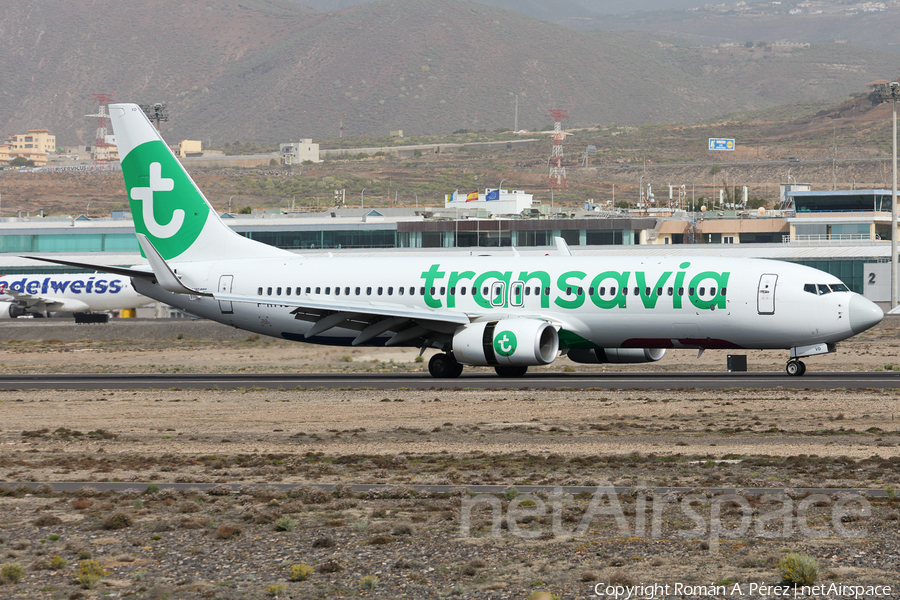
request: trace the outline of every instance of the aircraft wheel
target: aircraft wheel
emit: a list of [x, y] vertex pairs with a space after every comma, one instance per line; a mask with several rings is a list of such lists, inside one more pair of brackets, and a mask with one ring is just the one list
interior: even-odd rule
[[439, 378], [455, 378], [460, 376], [463, 370], [463, 366], [457, 362], [453, 356], [445, 353], [436, 354], [430, 359], [428, 367], [432, 377]]
[[495, 366], [495, 370], [498, 375], [505, 378], [515, 378], [524, 376], [526, 374], [528, 367], [526, 366]]
[[806, 369], [805, 365], [802, 361], [796, 360], [789, 360], [786, 366], [786, 371], [789, 376], [801, 376], [805, 373]]

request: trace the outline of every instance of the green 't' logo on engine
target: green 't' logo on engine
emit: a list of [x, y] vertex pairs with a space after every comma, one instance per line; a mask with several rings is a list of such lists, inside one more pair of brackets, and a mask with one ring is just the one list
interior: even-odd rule
[[495, 353], [506, 358], [515, 352], [517, 345], [517, 340], [515, 334], [510, 331], [503, 331], [495, 335], [493, 344]]

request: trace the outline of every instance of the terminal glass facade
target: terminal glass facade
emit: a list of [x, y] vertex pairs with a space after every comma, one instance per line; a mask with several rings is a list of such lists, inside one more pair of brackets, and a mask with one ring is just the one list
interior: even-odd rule
[[140, 250], [137, 239], [133, 233], [92, 233], [74, 232], [63, 234], [42, 234], [4, 235], [0, 236], [0, 252], [124, 252], [136, 252]]

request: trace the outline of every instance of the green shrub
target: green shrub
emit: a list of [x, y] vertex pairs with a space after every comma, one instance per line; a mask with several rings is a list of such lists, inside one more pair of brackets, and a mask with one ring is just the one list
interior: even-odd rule
[[367, 575], [362, 578], [359, 582], [365, 589], [372, 590], [376, 587], [379, 581], [377, 577], [371, 575]]
[[273, 597], [277, 597], [283, 594], [286, 590], [285, 586], [280, 584], [274, 584], [266, 587], [266, 595]]
[[809, 555], [791, 552], [780, 559], [778, 566], [778, 573], [784, 582], [799, 585], [811, 585], [818, 579], [819, 571], [819, 566], [815, 559]]
[[80, 584], [86, 588], [91, 589], [95, 587], [100, 580], [108, 574], [105, 568], [96, 560], [84, 560], [79, 563], [75, 573], [76, 578]]
[[63, 568], [67, 566], [68, 560], [58, 555], [54, 555], [50, 560], [50, 565], [52, 569], [58, 570]]
[[160, 491], [160, 486], [156, 484], [149, 484], [146, 488], [144, 492], [144, 494], [154, 494]]
[[298, 523], [298, 521], [289, 516], [285, 515], [280, 518], [275, 525], [275, 529], [278, 531], [290, 531], [295, 528]]
[[0, 577], [4, 582], [17, 583], [25, 576], [25, 569], [17, 563], [4, 563], [0, 569]]
[[290, 567], [290, 579], [293, 581], [306, 581], [314, 572], [313, 567], [305, 564], [297, 564]]

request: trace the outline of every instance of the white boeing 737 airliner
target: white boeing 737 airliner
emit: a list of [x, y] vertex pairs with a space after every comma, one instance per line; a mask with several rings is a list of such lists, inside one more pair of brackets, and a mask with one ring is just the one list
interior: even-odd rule
[[129, 278], [104, 274], [94, 273], [90, 274], [24, 275], [10, 275], [0, 276], [0, 318], [45, 317], [52, 313], [89, 313], [99, 311], [111, 311], [137, 307], [150, 303], [150, 299], [135, 292]]
[[790, 352], [786, 373], [801, 376], [806, 370], [801, 358], [835, 351], [836, 343], [876, 325], [883, 317], [882, 310], [831, 275], [806, 267], [779, 261], [722, 258], [574, 257], [563, 251], [557, 256], [523, 257], [512, 250], [509, 256], [389, 258], [305, 257], [242, 237], [223, 223], [137, 104], [110, 104], [109, 108], [140, 246], [149, 263], [148, 269], [120, 269], [42, 259], [130, 276], [137, 292], [202, 317], [269, 336], [312, 343], [398, 345], [440, 349], [428, 365], [434, 377], [458, 377], [466, 365], [493, 366], [500, 376], [522, 376], [529, 366], [550, 364], [562, 352], [578, 363], [658, 361], [668, 348], [715, 349], [784, 349]]

